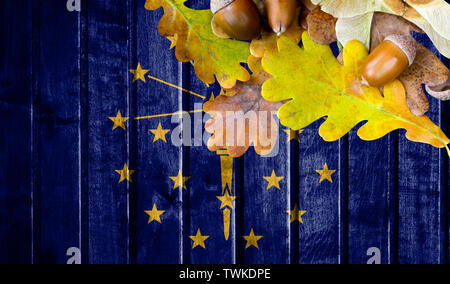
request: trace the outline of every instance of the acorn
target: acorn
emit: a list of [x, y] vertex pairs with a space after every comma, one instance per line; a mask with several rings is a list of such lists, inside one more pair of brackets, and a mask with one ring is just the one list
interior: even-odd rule
[[369, 85], [375, 87], [381, 87], [391, 82], [401, 75], [406, 69], [413, 64], [416, 56], [416, 47], [414, 39], [412, 37], [403, 35], [390, 35], [378, 46], [370, 53], [362, 69], [362, 75]]
[[227, 36], [239, 40], [251, 40], [258, 37], [261, 31], [261, 21], [258, 9], [255, 3], [251, 0], [211, 0], [211, 10], [214, 15], [211, 25], [215, 34], [221, 37]]
[[294, 21], [296, 17], [297, 1], [295, 0], [266, 0], [266, 6], [269, 24], [274, 32], [279, 36], [285, 32], [291, 25]]

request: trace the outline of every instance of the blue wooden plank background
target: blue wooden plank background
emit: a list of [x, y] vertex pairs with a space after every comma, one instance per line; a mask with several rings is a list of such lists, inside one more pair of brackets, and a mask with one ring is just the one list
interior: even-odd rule
[[[241, 158], [230, 159], [203, 146], [188, 146], [195, 139], [183, 132], [184, 144], [173, 145], [170, 140], [178, 135], [180, 121], [191, 125], [192, 133], [202, 133], [202, 126], [194, 125], [190, 115], [164, 116], [160, 115], [200, 109], [202, 103], [221, 92], [218, 84], [207, 86], [198, 80], [190, 63], [177, 62], [169, 41], [156, 31], [163, 9], [151, 12], [144, 9], [145, 0], [81, 0], [81, 11], [68, 11], [65, 0], [7, 0], [0, 3], [0, 27], [2, 44], [0, 50], [0, 115], [3, 121], [0, 128], [0, 263], [365, 263], [380, 259], [381, 263], [449, 263], [449, 160], [445, 151], [407, 141], [400, 130], [374, 142], [361, 141], [353, 130], [338, 142], [326, 143], [317, 135], [318, 123], [306, 128], [299, 138], [288, 141], [284, 126], [280, 128], [279, 154], [274, 157], [259, 157], [252, 148]], [[224, 196], [222, 182], [226, 180], [220, 161], [232, 161], [232, 183], [224, 190], [236, 198], [230, 211], [229, 240], [224, 237], [224, 211], [217, 196]], [[448, 103], [431, 99], [430, 118], [450, 134], [450, 110]], [[196, 96], [149, 78], [134, 82], [130, 69], [136, 69], [139, 63], [151, 76], [201, 95]], [[320, 182], [318, 172], [326, 165], [335, 172], [332, 176], [333, 182]], [[302, 216], [303, 222], [292, 222], [286, 212], [296, 207], [307, 212]], [[129, 120], [115, 130], [109, 117], [115, 117], [119, 111]], [[199, 230], [206, 237], [205, 246], [194, 247], [191, 237]], [[123, 170], [125, 163], [131, 171], [131, 181], [119, 181], [117, 170]], [[252, 231], [259, 237], [258, 247], [248, 247], [245, 238]], [[209, 0], [187, 2], [188, 6], [197, 9], [208, 9]], [[280, 179], [280, 188], [266, 186], [273, 170]], [[155, 205], [164, 212], [159, 223], [148, 215]], [[415, 35], [418, 40], [440, 56], [425, 35]], [[167, 130], [165, 139], [156, 139], [152, 131], [160, 127]], [[179, 173], [188, 180], [175, 186]], [[449, 67], [448, 58], [439, 57]]]

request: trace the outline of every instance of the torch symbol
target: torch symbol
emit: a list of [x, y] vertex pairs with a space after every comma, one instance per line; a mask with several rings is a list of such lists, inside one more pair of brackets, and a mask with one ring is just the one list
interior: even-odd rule
[[220, 156], [221, 164], [221, 172], [222, 188], [222, 192], [223, 196], [216, 196], [221, 202], [220, 210], [224, 209], [223, 212], [224, 236], [227, 241], [229, 239], [231, 223], [231, 210], [229, 209], [234, 209], [233, 202], [237, 197], [230, 195], [232, 191], [233, 167], [233, 158], [229, 156], [226, 150], [220, 150], [216, 152]]

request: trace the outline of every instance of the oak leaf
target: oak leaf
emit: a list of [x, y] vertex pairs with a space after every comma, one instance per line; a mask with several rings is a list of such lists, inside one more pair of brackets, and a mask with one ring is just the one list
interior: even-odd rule
[[242, 81], [248, 81], [250, 78], [250, 74], [240, 63], [246, 63], [249, 55], [249, 43], [235, 40], [219, 38], [213, 34], [211, 26], [211, 20], [213, 16], [211, 10], [194, 10], [187, 7], [184, 4], [187, 0], [147, 0], [144, 7], [149, 10], [155, 10], [163, 6], [165, 12], [158, 26], [158, 30], [162, 36], [176, 40], [175, 47], [176, 45], [175, 54], [177, 59], [182, 62], [192, 62], [195, 71], [200, 80], [207, 84], [213, 84], [215, 81], [214, 75], [222, 87], [226, 88], [230, 88], [235, 85], [237, 80]]
[[[247, 61], [249, 67], [252, 72], [255, 73], [263, 72], [261, 61], [267, 51], [272, 51], [277, 50], [277, 41], [279, 37], [271, 28], [267, 26], [262, 30], [260, 38], [252, 40], [250, 47], [250, 55]], [[294, 21], [294, 22], [286, 31], [283, 35], [290, 38], [298, 44], [301, 40], [302, 35], [304, 30], [300, 25], [298, 21]], [[301, 14], [302, 9], [299, 7], [297, 10], [297, 17]]]
[[322, 44], [330, 44], [337, 41], [336, 31], [335, 31], [337, 19], [331, 15], [322, 11], [319, 6], [314, 9], [314, 10], [309, 13], [306, 19], [309, 34], [313, 40], [317, 43]]
[[319, 5], [313, 10], [307, 13], [305, 27], [307, 27], [309, 34], [313, 40], [315, 42], [319, 44], [330, 44], [337, 41], [339, 37], [340, 44], [344, 44], [352, 40], [358, 40], [363, 43], [366, 47], [370, 46], [370, 39], [372, 19], [374, 13], [368, 13], [350, 18], [340, 18], [338, 19], [323, 11]]
[[328, 45], [321, 45], [314, 43], [308, 34], [304, 32], [303, 39], [304, 48], [300, 48], [296, 43], [285, 37], [281, 37], [278, 41], [278, 52], [267, 53], [262, 62], [264, 70], [274, 77], [264, 83], [262, 90], [263, 97], [269, 101], [288, 101], [279, 110], [279, 117], [282, 124], [295, 130], [304, 128], [320, 118], [327, 117], [326, 121], [320, 126], [319, 133], [325, 141], [334, 141], [339, 139], [361, 122], [366, 122], [358, 130], [358, 136], [364, 140], [376, 140], [397, 129], [406, 129], [406, 138], [412, 141], [426, 143], [440, 148], [446, 147], [449, 152], [447, 145], [450, 141], [438, 126], [425, 116], [414, 116], [407, 107], [404, 87], [398, 79], [384, 87], [384, 98], [377, 88], [370, 87], [362, 83], [361, 67], [368, 55], [368, 51], [363, 44], [357, 41], [351, 41], [344, 49], [344, 66], [337, 61]]
[[[228, 89], [213, 100], [204, 104], [204, 111], [213, 117], [205, 124], [206, 130], [214, 135], [208, 140], [208, 148], [212, 151], [217, 151], [225, 148], [231, 157], [239, 157], [246, 153], [251, 145], [253, 144], [256, 153], [263, 156], [271, 153], [277, 142], [278, 136], [278, 123], [273, 116], [278, 110], [282, 103], [276, 102], [269, 102], [263, 99], [261, 95], [261, 86], [271, 76], [263, 71], [261, 61], [267, 51], [272, 50], [277, 50], [277, 41], [278, 37], [269, 26], [262, 29], [261, 37], [252, 41], [250, 45], [250, 55], [247, 62], [249, 67], [253, 74], [248, 82], [238, 82], [235, 87]], [[298, 22], [294, 22], [283, 35], [299, 43], [304, 30], [300, 27]], [[235, 114], [239, 119], [248, 118], [244, 124], [236, 123]], [[227, 129], [232, 129], [231, 127], [235, 128], [232, 136]], [[264, 4], [264, 1], [260, 0], [258, 2]], [[297, 9], [298, 16], [301, 9]]]
[[264, 156], [270, 154], [276, 145], [279, 131], [278, 127], [278, 123], [274, 117], [282, 103], [278, 102], [269, 102], [263, 99], [261, 95], [261, 87], [264, 81], [268, 79], [268, 74], [263, 72], [253, 73], [251, 79], [247, 82], [238, 82], [235, 87], [227, 92], [233, 92], [232, 96], [224, 94], [220, 95], [211, 101], [206, 102], [203, 107], [205, 112], [211, 115], [212, 118], [206, 122], [205, 128], [208, 132], [213, 134], [208, 141], [208, 150], [215, 151], [226, 149], [228, 154], [232, 157], [239, 157], [245, 154], [251, 145], [253, 145], [256, 153]]

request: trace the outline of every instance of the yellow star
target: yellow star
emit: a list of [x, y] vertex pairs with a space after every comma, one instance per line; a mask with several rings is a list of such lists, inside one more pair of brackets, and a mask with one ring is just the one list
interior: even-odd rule
[[306, 211], [300, 211], [297, 204], [296, 204], [293, 210], [291, 211], [286, 211], [291, 217], [290, 223], [294, 223], [293, 222], [298, 220], [299, 222], [303, 224], [302, 216], [308, 212]]
[[208, 236], [202, 236], [201, 233], [200, 229], [198, 229], [196, 236], [190, 236], [190, 239], [194, 241], [192, 249], [197, 248], [195, 247], [200, 246], [206, 249], [204, 241], [210, 237]]
[[119, 183], [124, 182], [122, 181], [127, 180], [131, 182], [132, 182], [131, 175], [137, 171], [133, 170], [129, 170], [127, 165], [125, 162], [124, 168], [121, 170], [116, 170], [117, 173], [120, 174], [120, 178]]
[[126, 130], [125, 124], [124, 123], [130, 118], [126, 117], [122, 117], [120, 110], [119, 110], [116, 116], [117, 117], [109, 117], [110, 120], [114, 122], [114, 124], [112, 130], [114, 130], [118, 127], [120, 127], [125, 130]]
[[178, 38], [178, 34], [175, 34], [175, 35], [167, 37], [167, 38], [171, 43], [170, 50], [174, 48], [176, 45]]
[[254, 233], [254, 232], [253, 228], [252, 228], [249, 236], [243, 236], [243, 238], [247, 241], [246, 248], [246, 249], [252, 246], [257, 247], [255, 248], [259, 249], [258, 244], [257, 242], [262, 238], [264, 237], [262, 236], [256, 236]]
[[283, 131], [288, 135], [287, 142], [290, 142], [291, 140], [295, 140], [299, 142], [300, 142], [300, 140], [299, 135], [305, 130], [295, 131], [291, 129], [284, 129]]
[[336, 170], [329, 170], [326, 162], [323, 170], [317, 170], [315, 171], [321, 175], [321, 177], [319, 183], [323, 182], [325, 179], [333, 183], [332, 176], [332, 174], [336, 172]]
[[165, 135], [171, 131], [167, 129], [163, 129], [161, 125], [161, 123], [160, 121], [157, 129], [150, 130], [155, 136], [153, 142], [154, 143], [159, 140], [163, 140], [166, 144], [167, 142]]
[[141, 65], [142, 64], [138, 63], [137, 69], [133, 70], [133, 69], [128, 70], [134, 75], [133, 82], [133, 83], [137, 81], [138, 80], [142, 80], [140, 81], [146, 82], [145, 75], [145, 74], [149, 72], [149, 70], [146, 70], [142, 69]]
[[274, 170], [273, 169], [272, 175], [269, 177], [264, 177], [264, 178], [268, 183], [267, 190], [268, 190], [273, 187], [275, 187], [279, 189], [280, 191], [280, 187], [279, 182], [285, 178], [283, 177], [277, 177]]
[[224, 196], [217, 196], [217, 197], [222, 203], [220, 209], [222, 209], [227, 206], [231, 208], [232, 209], [234, 209], [233, 205], [233, 201], [237, 198], [234, 196], [230, 196], [227, 190]]
[[189, 177], [183, 177], [181, 170], [180, 170], [178, 174], [178, 176], [172, 177], [168, 177], [175, 182], [173, 189], [176, 189], [180, 187], [181, 186], [185, 189], [187, 189], [186, 184], [186, 182], [191, 178]]
[[152, 210], [150, 211], [146, 211], [144, 212], [150, 216], [148, 223], [149, 224], [154, 221], [156, 221], [160, 223], [162, 223], [160, 217], [161, 215], [165, 213], [165, 211], [163, 210], [158, 210], [156, 204], [157, 203], [155, 203]]

